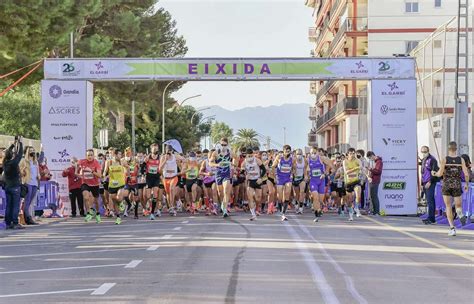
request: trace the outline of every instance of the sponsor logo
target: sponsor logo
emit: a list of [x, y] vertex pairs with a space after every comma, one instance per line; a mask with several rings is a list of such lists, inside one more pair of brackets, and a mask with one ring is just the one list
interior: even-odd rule
[[68, 136], [53, 136], [53, 140], [65, 140], [69, 141], [73, 139], [74, 138], [70, 135], [66, 135]]
[[49, 94], [52, 98], [56, 99], [60, 97], [62, 94], [62, 90], [60, 86], [56, 85], [52, 85], [49, 90]]
[[385, 208], [388, 209], [399, 209], [404, 208], [404, 205], [402, 204], [395, 205], [391, 204], [389, 204], [385, 205]]
[[406, 92], [405, 90], [400, 90], [398, 85], [396, 81], [394, 81], [394, 82], [387, 85], [389, 89], [385, 91], [382, 91], [381, 94], [383, 96], [403, 96], [407, 93]]
[[360, 61], [355, 63], [356, 67], [356, 69], [352, 69], [351, 68], [350, 73], [355, 74], [364, 74], [368, 73], [368, 70], [365, 66], [362, 61]]
[[69, 154], [67, 151], [67, 149], [65, 149], [61, 151], [58, 151], [59, 157], [57, 158], [53, 158], [50, 162], [62, 164], [71, 162], [70, 161]]
[[76, 127], [79, 125], [76, 123], [52, 123], [49, 125], [56, 127]]
[[396, 71], [393, 70], [388, 62], [389, 61], [380, 61], [378, 64], [379, 68], [378, 70], [379, 74], [392, 74]]
[[403, 139], [398, 139], [386, 138], [382, 138], [382, 140], [386, 146], [390, 145], [395, 146], [405, 146], [407, 140]]
[[95, 70], [93, 70], [89, 71], [91, 75], [107, 75], [109, 72], [104, 66], [100, 60], [99, 62], [95, 63]]
[[[400, 107], [390, 107], [387, 105], [382, 105], [380, 109], [380, 111], [382, 115], [395, 114], [403, 114], [406, 112], [406, 108]], [[399, 124], [400, 126], [403, 124]]]
[[67, 106], [54, 106], [56, 107], [51, 107], [48, 113], [52, 115], [76, 115], [80, 114], [80, 109], [79, 107]]
[[62, 75], [65, 76], [78, 76], [80, 72], [80, 70], [75, 67], [73, 63], [64, 63], [62, 66]]
[[386, 190], [405, 190], [406, 186], [406, 183], [404, 182], [391, 181], [389, 182], [384, 182], [383, 185], [383, 189]]
[[393, 129], [399, 129], [405, 127], [405, 124], [403, 123], [389, 123], [385, 124], [386, 123], [382, 124], [383, 127]]
[[395, 180], [406, 180], [407, 176], [408, 175], [402, 175], [398, 174], [400, 175], [382, 175], [383, 180], [384, 179]]
[[385, 199], [390, 200], [398, 201], [402, 201], [404, 197], [404, 195], [402, 194], [385, 194]]

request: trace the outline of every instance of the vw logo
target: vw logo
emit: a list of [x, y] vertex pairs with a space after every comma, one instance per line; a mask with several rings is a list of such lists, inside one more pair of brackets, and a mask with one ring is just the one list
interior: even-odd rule
[[380, 109], [380, 112], [384, 115], [386, 115], [388, 113], [389, 109], [390, 108], [386, 105], [382, 105]]

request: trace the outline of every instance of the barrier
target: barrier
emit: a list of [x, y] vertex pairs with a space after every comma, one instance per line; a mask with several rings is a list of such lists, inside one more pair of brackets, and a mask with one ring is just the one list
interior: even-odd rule
[[[454, 224], [457, 228], [468, 229], [474, 229], [474, 225], [471, 220], [471, 216], [473, 215], [474, 207], [474, 183], [470, 183], [469, 187], [467, 192], [463, 192], [462, 197], [462, 206], [463, 214], [467, 216], [468, 220], [467, 224], [464, 226], [462, 226], [459, 219], [454, 220]], [[436, 186], [435, 193], [435, 198], [436, 220], [437, 224], [443, 225], [447, 225], [449, 223], [447, 218], [445, 215], [446, 208], [445, 204], [443, 200], [442, 191], [442, 182], [438, 182]], [[464, 188], [464, 182], [463, 185]]]
[[0, 216], [5, 216], [6, 206], [6, 194], [3, 188], [0, 187]]
[[59, 206], [59, 184], [54, 181], [41, 181], [40, 184], [37, 197], [37, 202], [35, 210], [39, 210], [50, 209], [54, 212], [48, 217], [63, 217], [56, 212]]

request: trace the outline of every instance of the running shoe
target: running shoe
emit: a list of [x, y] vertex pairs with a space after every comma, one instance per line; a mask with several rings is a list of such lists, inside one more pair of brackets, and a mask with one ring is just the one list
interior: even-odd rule
[[154, 214], [150, 214], [149, 219], [151, 220], [155, 220], [155, 215]]
[[91, 214], [87, 214], [85, 218], [85, 222], [88, 222], [92, 219], [92, 215]]
[[120, 212], [124, 212], [125, 208], [125, 205], [123, 201], [121, 203], [120, 201], [119, 208]]
[[124, 217], [128, 217], [128, 210], [125, 210], [123, 215]]
[[223, 218], [225, 218], [229, 217], [228, 213], [226, 212], [223, 213]]
[[258, 211], [256, 211], [256, 216], [260, 216], [262, 214]]
[[115, 225], [120, 225], [122, 221], [120, 217], [118, 217], [117, 219], [116, 217]]
[[161, 217], [161, 211], [159, 210], [156, 211], [156, 216], [159, 217]]
[[359, 208], [355, 209], [356, 215], [356, 217], [360, 217], [361, 215], [361, 213], [359, 209], [357, 209]]
[[454, 227], [453, 227], [449, 230], [448, 235], [449, 236], [456, 236], [456, 231]]
[[257, 217], [255, 215], [253, 216], [248, 220], [253, 221], [257, 219]]
[[281, 221], [288, 221], [288, 219], [285, 215], [281, 215]]
[[351, 221], [352, 223], [353, 219], [353, 215], [351, 214], [349, 214], [349, 221]]
[[464, 226], [466, 225], [467, 218], [464, 214], [460, 219], [461, 225]]
[[96, 223], [99, 224], [101, 223], [101, 218], [100, 214], [97, 214], [95, 218], [96, 219]]
[[134, 219], [139, 219], [139, 217], [138, 216], [134, 216]]
[[312, 221], [316, 223], [317, 222], [319, 222], [319, 218], [317, 217]]

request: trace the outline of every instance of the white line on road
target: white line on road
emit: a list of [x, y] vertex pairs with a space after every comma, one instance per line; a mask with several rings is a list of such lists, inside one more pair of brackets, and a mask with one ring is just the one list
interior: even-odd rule
[[34, 254], [23, 255], [9, 256], [0, 256], [0, 260], [3, 259], [21, 258], [28, 257], [50, 256], [65, 255], [83, 254], [86, 253], [96, 253], [107, 252], [120, 251], [137, 250], [141, 250], [141, 248], [119, 248], [115, 249], [111, 249], [93, 250], [84, 251], [64, 252], [54, 253]]
[[178, 231], [182, 229], [182, 227], [177, 227], [173, 228], [174, 231]]
[[32, 293], [18, 294], [14, 294], [0, 295], [0, 298], [19, 297], [23, 296], [42, 295], [59, 294], [70, 293], [83, 292], [90, 291], [94, 291], [95, 289], [91, 288], [93, 289], [84, 289], [68, 290], [58, 291], [42, 292]]
[[172, 237], [172, 235], [165, 235], [161, 238], [164, 239], [171, 239]]
[[293, 227], [285, 224], [285, 227], [289, 233], [296, 242], [295, 243], [304, 259], [311, 273], [313, 281], [321, 293], [324, 303], [336, 304], [340, 303], [338, 299], [334, 293], [330, 285], [329, 285], [323, 272], [310, 252], [306, 244], [302, 242], [302, 240], [296, 232]]
[[132, 260], [131, 262], [124, 266], [126, 267], [123, 268], [134, 268], [140, 264], [143, 260]]
[[116, 283], [105, 283], [103, 284], [92, 292], [91, 295], [103, 295], [109, 291], [110, 289], [116, 285]]
[[147, 248], [147, 251], [155, 251], [161, 246], [157, 245], [153, 245], [155, 246], [149, 246], [151, 247]]
[[190, 222], [186, 220], [181, 223], [183, 224], [188, 224]]
[[5, 274], [24, 273], [38, 272], [53, 271], [67, 270], [78, 269], [101, 268], [110, 267], [115, 267], [124, 266], [128, 264], [107, 264], [105, 265], [98, 265], [84, 266], [70, 267], [54, 268], [36, 269], [26, 270], [10, 271], [0, 272], [0, 274]]

